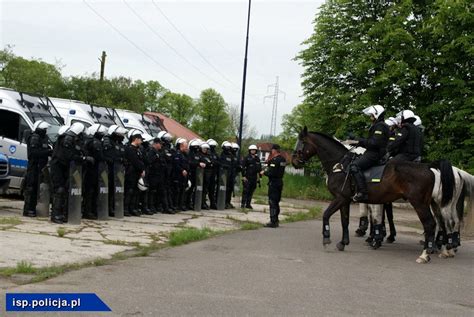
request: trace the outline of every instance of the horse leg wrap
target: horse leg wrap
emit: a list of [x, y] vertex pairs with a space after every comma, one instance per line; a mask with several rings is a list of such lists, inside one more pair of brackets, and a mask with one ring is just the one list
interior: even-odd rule
[[330, 229], [329, 224], [325, 224], [327, 225], [323, 225], [323, 237], [325, 238], [329, 238], [330, 236]]
[[436, 238], [436, 245], [438, 249], [441, 249], [442, 245], [445, 244], [446, 244], [446, 235], [444, 231], [438, 231]]
[[382, 241], [383, 239], [383, 226], [380, 224], [376, 224], [378, 225], [374, 225], [374, 236], [373, 236], [375, 241]]
[[447, 241], [446, 246], [447, 250], [449, 250], [453, 248], [454, 248], [453, 241], [453, 233], [449, 233], [448, 235], [447, 233], [446, 239]]
[[457, 232], [453, 232], [453, 238], [452, 245], [453, 243], [453, 248], [456, 248], [461, 245], [460, 237], [460, 233], [456, 231]]

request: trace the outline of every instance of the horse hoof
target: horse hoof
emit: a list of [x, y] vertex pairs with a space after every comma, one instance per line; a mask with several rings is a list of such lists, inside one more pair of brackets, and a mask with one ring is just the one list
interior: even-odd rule
[[442, 252], [437, 256], [440, 258], [445, 259], [450, 257], [450, 255], [446, 252]]
[[345, 247], [345, 244], [341, 242], [338, 242], [336, 246], [339, 251], [344, 251]]
[[382, 243], [379, 241], [374, 241], [371, 243], [371, 247], [375, 250], [381, 247]]
[[388, 243], [392, 243], [396, 241], [395, 236], [389, 235], [391, 236], [387, 237], [386, 242]]
[[365, 236], [366, 232], [360, 229], [357, 229], [355, 232], [356, 237], [361, 237]]
[[325, 246], [331, 244], [331, 239], [329, 238], [323, 238], [323, 245]]
[[427, 258], [423, 257], [420, 256], [416, 261], [416, 263], [422, 264], [426, 264], [426, 263], [430, 262], [431, 258], [429, 256], [425, 257]]
[[456, 253], [455, 249], [451, 249], [447, 251], [447, 257], [454, 257]]

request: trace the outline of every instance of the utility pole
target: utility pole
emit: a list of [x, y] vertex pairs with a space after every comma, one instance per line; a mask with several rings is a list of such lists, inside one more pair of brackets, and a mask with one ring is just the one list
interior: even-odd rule
[[[248, 51], [249, 35], [250, 18], [251, 6], [251, 0], [249, 0], [248, 11], [247, 28], [246, 35], [245, 54], [244, 59], [243, 80], [242, 86], [241, 105], [240, 117], [239, 134], [237, 142], [239, 146], [239, 148], [241, 148], [242, 144], [242, 140], [244, 112], [245, 94], [246, 84], [247, 62]], [[239, 157], [240, 155], [240, 150], [239, 151]]]
[[102, 54], [101, 58], [99, 58], [100, 63], [101, 61], [100, 74], [100, 81], [103, 81], [104, 77], [104, 73], [105, 67], [106, 56], [107, 56], [105, 51], [103, 51]]
[[267, 98], [269, 98], [273, 99], [272, 113], [271, 120], [270, 132], [270, 136], [274, 136], [276, 134], [276, 130], [277, 112], [279, 95], [282, 94], [284, 95], [284, 99], [286, 99], [286, 93], [279, 89], [279, 76], [276, 76], [276, 82], [273, 84], [267, 86], [267, 94], [269, 90], [269, 88], [274, 88], [274, 93], [270, 95], [264, 96], [264, 103]]

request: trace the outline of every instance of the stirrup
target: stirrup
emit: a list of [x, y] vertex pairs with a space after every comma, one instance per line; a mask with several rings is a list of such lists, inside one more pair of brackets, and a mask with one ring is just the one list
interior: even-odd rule
[[368, 199], [368, 194], [362, 193], [363, 192], [359, 192], [355, 194], [352, 198], [353, 201], [356, 202], [366, 202]]

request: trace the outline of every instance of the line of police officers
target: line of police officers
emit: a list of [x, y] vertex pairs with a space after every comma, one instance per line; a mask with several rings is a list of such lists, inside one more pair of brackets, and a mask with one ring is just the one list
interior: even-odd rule
[[109, 216], [114, 216], [118, 184], [115, 177], [117, 164], [125, 166], [124, 216], [140, 216], [141, 214], [172, 213], [194, 209], [197, 180], [197, 168], [203, 168], [202, 209], [217, 209], [218, 180], [220, 175], [227, 174], [225, 198], [225, 209], [234, 208], [231, 202], [237, 175], [242, 172], [243, 180], [243, 190], [241, 207], [252, 209], [251, 203], [252, 197], [261, 176], [265, 175], [269, 177], [270, 228], [278, 226], [279, 202], [281, 197], [282, 181], [286, 161], [279, 153], [279, 146], [275, 145], [269, 160], [267, 169], [263, 172], [255, 144], [250, 146], [248, 154], [241, 162], [238, 157], [239, 148], [237, 144], [226, 141], [221, 144], [222, 150], [220, 156], [217, 152], [218, 143], [212, 139], [205, 141], [194, 139], [189, 142], [179, 137], [172, 145], [172, 136], [163, 130], [154, 138], [135, 129], [128, 131], [128, 143], [124, 142], [127, 130], [114, 124], [108, 128], [99, 124], [95, 124], [86, 129], [83, 124], [77, 122], [69, 126], [61, 127], [55, 144], [52, 148], [46, 132], [50, 124], [40, 120], [35, 123], [33, 131], [27, 141], [28, 163], [24, 193], [24, 216], [36, 217], [36, 209], [41, 172], [47, 170], [48, 158], [52, 156], [50, 162], [50, 182], [52, 186], [52, 200], [51, 221], [55, 223], [67, 223], [67, 203], [71, 161], [82, 166], [83, 178], [82, 217], [88, 219], [97, 219], [97, 199], [99, 191], [100, 164], [107, 166], [109, 187]]

